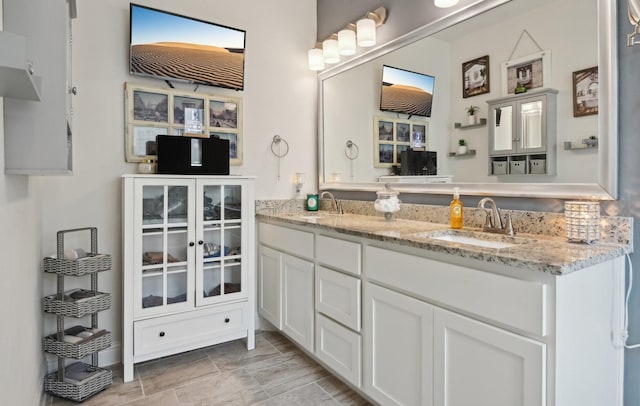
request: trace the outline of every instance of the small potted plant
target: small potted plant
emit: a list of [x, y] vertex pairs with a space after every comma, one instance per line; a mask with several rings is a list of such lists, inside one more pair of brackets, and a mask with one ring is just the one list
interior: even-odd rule
[[463, 155], [467, 153], [467, 144], [465, 139], [459, 139], [458, 141], [458, 145], [457, 154], [459, 155]]
[[477, 123], [476, 117], [478, 116], [474, 113], [479, 110], [479, 107], [471, 105], [466, 110], [468, 117], [468, 123], [469, 125], [473, 125]]

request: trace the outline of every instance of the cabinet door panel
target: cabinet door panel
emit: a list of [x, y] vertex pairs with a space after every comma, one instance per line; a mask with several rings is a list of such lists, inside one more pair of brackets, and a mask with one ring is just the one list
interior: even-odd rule
[[260, 245], [258, 251], [258, 308], [259, 314], [272, 324], [278, 329], [282, 329], [281, 306], [281, 254], [277, 251], [267, 247]]
[[433, 306], [401, 294], [370, 284], [366, 284], [365, 297], [365, 332], [365, 391], [375, 400], [383, 405], [432, 405], [433, 397]]
[[134, 283], [134, 304], [136, 317], [183, 310], [190, 307], [194, 288], [193, 267], [194, 250], [192, 245], [195, 235], [193, 224], [195, 206], [193, 196], [194, 183], [190, 180], [147, 179], [136, 181], [135, 189], [137, 206], [134, 216], [135, 230], [140, 230], [135, 237], [136, 241], [133, 245]]
[[434, 315], [434, 368], [435, 404], [445, 406], [511, 406], [515, 405], [532, 406], [545, 406], [546, 348], [545, 344], [514, 334], [442, 309], [436, 309]]
[[361, 300], [360, 289], [361, 283], [359, 279], [319, 266], [316, 268], [315, 289], [315, 294], [316, 310], [321, 312], [352, 329], [359, 332], [361, 323]]
[[309, 351], [313, 352], [313, 342], [314, 336], [313, 332], [314, 320], [313, 279], [313, 263], [286, 254], [282, 254], [283, 263], [282, 266], [282, 294], [283, 298], [282, 309], [282, 331]]

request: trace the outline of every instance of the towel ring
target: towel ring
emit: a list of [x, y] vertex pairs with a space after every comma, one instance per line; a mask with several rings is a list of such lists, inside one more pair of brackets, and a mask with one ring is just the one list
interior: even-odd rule
[[348, 159], [353, 160], [357, 159], [359, 155], [359, 149], [357, 145], [357, 144], [350, 140], [349, 139], [346, 143], [345, 150], [345, 154]]
[[[271, 150], [274, 155], [279, 158], [281, 158], [287, 155], [289, 151], [289, 145], [287, 141], [278, 135], [274, 135], [271, 145]], [[282, 153], [277, 153], [274, 149], [275, 145], [279, 146], [282, 141], [286, 147], [286, 150]]]

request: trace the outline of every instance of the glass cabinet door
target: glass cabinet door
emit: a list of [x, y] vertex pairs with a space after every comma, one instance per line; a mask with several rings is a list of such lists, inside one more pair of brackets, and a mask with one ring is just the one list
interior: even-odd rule
[[513, 120], [514, 112], [512, 104], [507, 104], [505, 105], [493, 106], [490, 112], [491, 116], [490, 117], [491, 153], [507, 153], [511, 152], [515, 149], [514, 144], [514, 124]]
[[543, 96], [536, 99], [523, 100], [519, 105], [519, 114], [520, 136], [518, 140], [518, 147], [519, 151], [528, 152], [542, 151], [546, 150], [545, 113], [546, 104]]
[[190, 249], [189, 243], [193, 243], [193, 231], [188, 228], [190, 208], [189, 185], [142, 184], [139, 189], [142, 195], [141, 216], [141, 224], [137, 225], [141, 231], [141, 242], [136, 267], [140, 272], [136, 273], [137, 294], [134, 295], [139, 302], [134, 305], [140, 314], [160, 313], [189, 306], [192, 291], [188, 265]]
[[198, 262], [196, 268], [196, 304], [205, 304], [229, 299], [229, 295], [246, 296], [246, 289], [243, 285], [242, 260], [242, 244], [243, 240], [241, 211], [242, 193], [242, 185], [205, 185], [201, 187], [202, 197], [197, 197], [202, 204], [201, 213], [203, 219], [201, 229], [198, 233], [202, 238], [198, 241], [199, 247]]

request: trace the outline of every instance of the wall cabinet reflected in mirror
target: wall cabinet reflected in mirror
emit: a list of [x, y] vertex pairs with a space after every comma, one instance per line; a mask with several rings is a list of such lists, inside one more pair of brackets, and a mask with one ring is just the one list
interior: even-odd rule
[[489, 175], [555, 175], [556, 123], [556, 98], [558, 91], [554, 89], [541, 89], [487, 101], [489, 114]]

